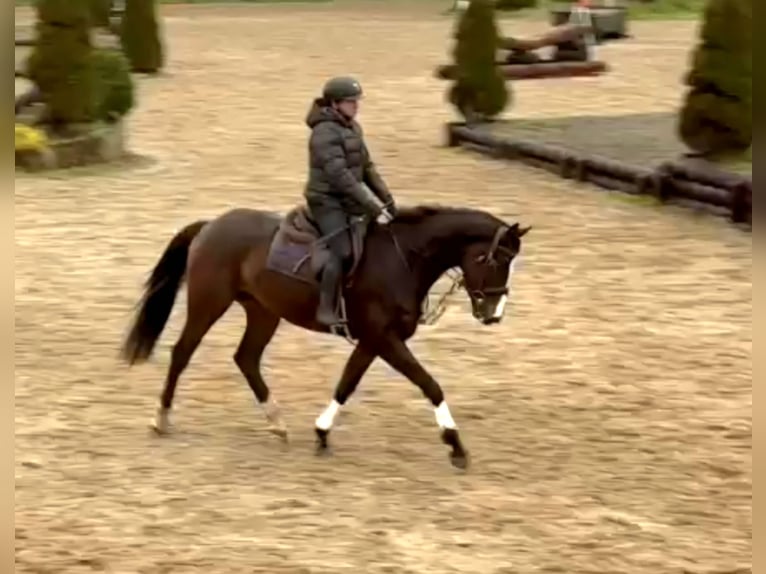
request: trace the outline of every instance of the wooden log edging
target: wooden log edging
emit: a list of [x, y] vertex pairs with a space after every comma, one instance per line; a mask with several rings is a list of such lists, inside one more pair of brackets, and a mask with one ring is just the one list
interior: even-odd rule
[[[670, 161], [661, 165], [658, 170], [666, 176], [668, 180], [675, 188], [677, 193], [684, 195], [691, 193], [705, 194], [713, 198], [711, 190], [726, 190], [730, 196], [729, 203], [724, 207], [730, 207], [733, 221], [752, 223], [752, 179], [738, 174], [723, 171], [709, 163], [692, 160], [687, 161]], [[690, 191], [694, 188], [698, 191]]]
[[685, 200], [717, 208], [724, 208], [733, 222], [752, 224], [752, 181], [744, 177], [711, 168], [696, 167], [676, 162], [667, 162], [654, 169], [638, 167], [602, 157], [581, 154], [562, 148], [524, 140], [498, 137], [462, 123], [453, 122], [447, 125], [447, 143], [449, 147], [466, 146], [496, 158], [515, 160], [553, 172], [561, 177], [594, 184], [600, 187], [637, 195], [650, 195], [664, 202], [676, 199]]
[[[497, 61], [496, 65], [503, 77], [509, 80], [523, 80], [593, 76], [604, 74], [610, 69], [605, 62], [596, 60], [582, 61], [548, 61], [544, 60], [536, 63], [524, 64], [509, 64]], [[435, 71], [435, 77], [444, 80], [455, 80], [457, 67], [453, 64], [438, 66]]]

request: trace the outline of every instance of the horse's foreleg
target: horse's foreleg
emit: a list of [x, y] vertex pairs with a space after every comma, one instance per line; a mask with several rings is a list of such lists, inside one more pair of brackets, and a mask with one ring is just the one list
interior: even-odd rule
[[318, 448], [320, 452], [326, 450], [328, 445], [327, 439], [335, 419], [340, 409], [354, 392], [363, 376], [373, 361], [376, 355], [360, 345], [357, 345], [348, 360], [336, 388], [331, 402], [315, 421], [315, 430], [317, 437]]
[[434, 408], [436, 420], [441, 430], [441, 436], [444, 443], [451, 447], [450, 459], [453, 465], [459, 468], [466, 468], [468, 463], [468, 455], [461, 442], [456, 424], [453, 419], [441, 388], [435, 379], [423, 368], [403, 341], [396, 339], [389, 339], [379, 350], [379, 355], [392, 367], [415, 384], [431, 402]]

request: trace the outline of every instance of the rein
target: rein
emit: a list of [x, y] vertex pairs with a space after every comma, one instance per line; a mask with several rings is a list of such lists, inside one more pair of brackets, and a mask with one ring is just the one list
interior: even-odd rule
[[[419, 323], [425, 325], [434, 325], [446, 311], [448, 300], [459, 290], [465, 287], [465, 278], [462, 271], [458, 270], [447, 270], [446, 275], [450, 277], [451, 282], [449, 287], [439, 298], [432, 308], [429, 295], [426, 295], [423, 305], [423, 311]], [[498, 265], [497, 254], [501, 253], [512, 256], [510, 250], [500, 245], [502, 238], [508, 231], [509, 227], [501, 224], [495, 232], [489, 249], [486, 254], [478, 256], [477, 261], [489, 267]], [[484, 280], [480, 289], [468, 293], [475, 300], [482, 300], [489, 296], [498, 295], [507, 295], [508, 291], [507, 287], [484, 287]], [[369, 219], [363, 216], [352, 219], [350, 223], [316, 240], [315, 244], [325, 244], [334, 237], [350, 229], [355, 225]], [[413, 270], [403, 251], [396, 235], [389, 225], [382, 225], [387, 229], [399, 257], [408, 271]], [[304, 259], [309, 258], [308, 254]]]
[[399, 256], [408, 271], [412, 270], [408, 261], [403, 251], [395, 234], [388, 224], [386, 227], [391, 237], [392, 241]]
[[450, 287], [440, 297], [432, 309], [428, 293], [426, 296], [423, 307], [423, 313], [418, 323], [426, 325], [432, 325], [436, 323], [446, 311], [448, 300], [460, 289], [464, 287], [464, 278], [461, 271], [457, 271], [450, 275], [450, 269], [446, 274], [450, 276], [451, 282]]

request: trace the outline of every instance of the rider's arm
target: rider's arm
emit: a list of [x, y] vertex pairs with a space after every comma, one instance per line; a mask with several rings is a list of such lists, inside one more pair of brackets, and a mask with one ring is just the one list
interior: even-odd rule
[[381, 208], [365, 187], [356, 179], [348, 168], [342, 143], [342, 136], [331, 124], [325, 123], [317, 126], [313, 131], [310, 141], [310, 149], [313, 156], [317, 158], [331, 186], [339, 191], [351, 195], [375, 217], [381, 212]]
[[371, 157], [369, 149], [364, 141], [363, 128], [357, 123], [355, 123], [355, 129], [363, 143], [363, 154], [365, 161], [363, 176], [363, 181], [385, 206], [393, 207], [394, 201], [388, 187], [379, 173]]
[[364, 182], [370, 189], [381, 201], [385, 205], [392, 205], [394, 201], [388, 187], [377, 170], [375, 165], [369, 157], [367, 153], [367, 162], [364, 169]]

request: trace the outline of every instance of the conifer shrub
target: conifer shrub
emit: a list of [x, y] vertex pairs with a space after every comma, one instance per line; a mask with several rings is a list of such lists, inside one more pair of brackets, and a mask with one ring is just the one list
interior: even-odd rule
[[704, 155], [713, 156], [735, 154], [746, 151], [752, 144], [752, 0], [709, 0], [705, 12], [700, 41], [693, 55], [691, 68], [684, 81], [690, 87], [679, 117], [679, 136], [691, 150]]
[[456, 80], [450, 90], [450, 101], [469, 122], [489, 120], [502, 112], [509, 100], [509, 94], [505, 80], [495, 63], [498, 44], [498, 32], [495, 20], [494, 6], [491, 0], [472, 0], [466, 10], [461, 14], [456, 31], [456, 42], [453, 54], [456, 67]]
[[133, 72], [153, 74], [157, 72], [162, 68], [164, 61], [164, 56], [156, 10], [155, 0], [126, 0], [124, 12], [122, 18], [120, 34], [123, 49]]
[[46, 103], [46, 119], [55, 130], [68, 124], [89, 122], [95, 117], [97, 100], [97, 80], [94, 69], [90, 39], [90, 7], [87, 0], [38, 0], [37, 7], [38, 18], [36, 43], [28, 62], [29, 78], [38, 86]]
[[131, 76], [128, 62], [124, 54], [120, 51], [107, 49], [98, 49], [93, 52], [94, 65], [98, 81], [98, 95], [97, 118], [103, 121], [113, 122], [124, 116], [133, 108], [135, 101], [133, 78]]

